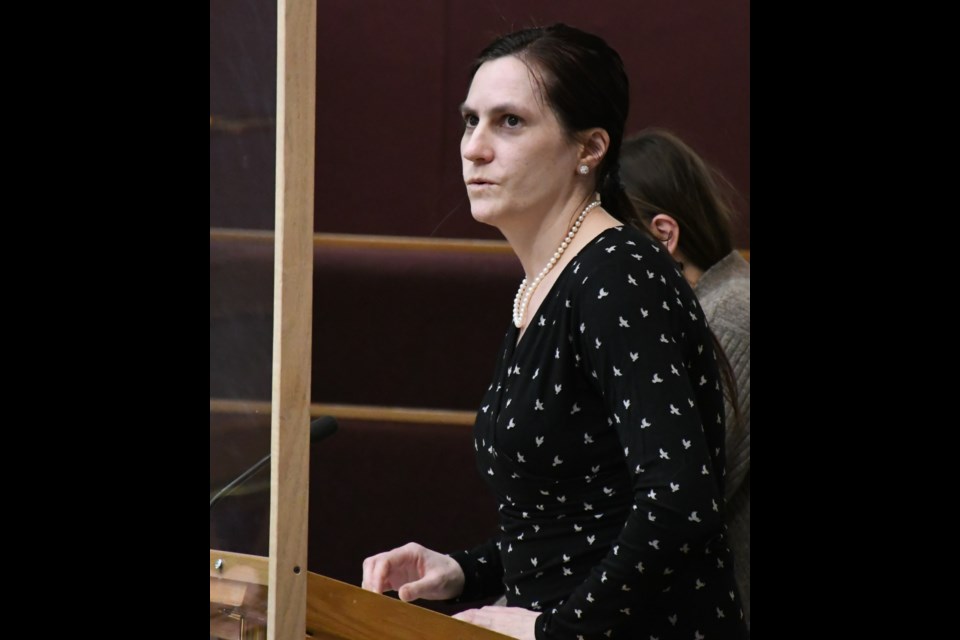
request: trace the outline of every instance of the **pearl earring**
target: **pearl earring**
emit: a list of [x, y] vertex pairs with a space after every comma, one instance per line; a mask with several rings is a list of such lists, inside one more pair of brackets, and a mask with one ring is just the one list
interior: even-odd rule
[[581, 164], [578, 169], [579, 173], [584, 176], [588, 174], [589, 172], [589, 166], [585, 164]]

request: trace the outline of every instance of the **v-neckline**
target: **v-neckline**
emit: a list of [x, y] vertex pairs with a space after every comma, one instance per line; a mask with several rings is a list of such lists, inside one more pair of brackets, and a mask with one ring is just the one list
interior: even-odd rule
[[519, 329], [511, 321], [510, 326], [510, 339], [511, 351], [508, 358], [508, 363], [514, 364], [516, 354], [524, 340], [534, 319], [553, 294], [561, 282], [566, 277], [568, 269], [582, 256], [585, 251], [611, 230], [624, 228], [622, 224], [617, 226], [605, 228], [580, 249], [561, 270], [559, 274], [536, 309], [530, 315], [530, 321], [524, 330]]

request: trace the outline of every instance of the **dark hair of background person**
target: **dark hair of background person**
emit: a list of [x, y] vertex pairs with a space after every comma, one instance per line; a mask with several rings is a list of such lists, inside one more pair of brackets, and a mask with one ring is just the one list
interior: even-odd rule
[[675, 219], [680, 229], [677, 247], [685, 258], [702, 271], [707, 270], [733, 251], [732, 222], [735, 213], [730, 203], [734, 190], [730, 183], [677, 136], [668, 130], [652, 127], [643, 130], [623, 142], [620, 158], [621, 174], [626, 191], [643, 222], [648, 225], [654, 216], [660, 213], [666, 213]]

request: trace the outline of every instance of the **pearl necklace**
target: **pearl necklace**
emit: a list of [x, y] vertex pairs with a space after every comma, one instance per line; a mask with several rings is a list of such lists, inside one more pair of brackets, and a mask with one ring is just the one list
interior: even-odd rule
[[528, 303], [533, 293], [542, 280], [557, 262], [575, 236], [587, 214], [594, 208], [602, 204], [598, 195], [596, 200], [587, 205], [576, 220], [565, 238], [544, 268], [528, 286], [526, 277], [521, 282], [513, 304], [513, 321], [516, 328], [521, 328]]

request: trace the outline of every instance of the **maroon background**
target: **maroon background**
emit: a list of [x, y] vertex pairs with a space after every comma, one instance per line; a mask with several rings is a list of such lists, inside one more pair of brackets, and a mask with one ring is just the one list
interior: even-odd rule
[[[391, 1], [385, 0], [322, 0], [318, 6], [316, 192], [315, 230], [329, 232], [500, 239], [499, 231], [473, 222], [460, 178], [459, 141], [462, 125], [456, 109], [466, 95], [466, 73], [473, 58], [494, 36], [525, 26], [561, 21], [601, 35], [622, 55], [631, 83], [631, 107], [627, 132], [653, 125], [671, 128], [725, 174], [741, 194], [735, 240], [738, 248], [749, 248], [749, 4], [746, 0], [665, 2], [555, 0], [537, 2], [529, 0], [467, 2], [450, 0]], [[211, 114], [230, 118], [275, 114], [275, 2], [256, 0], [243, 4], [211, 0]], [[273, 228], [273, 136], [271, 131], [254, 130], [238, 135], [211, 135], [211, 227]]]

